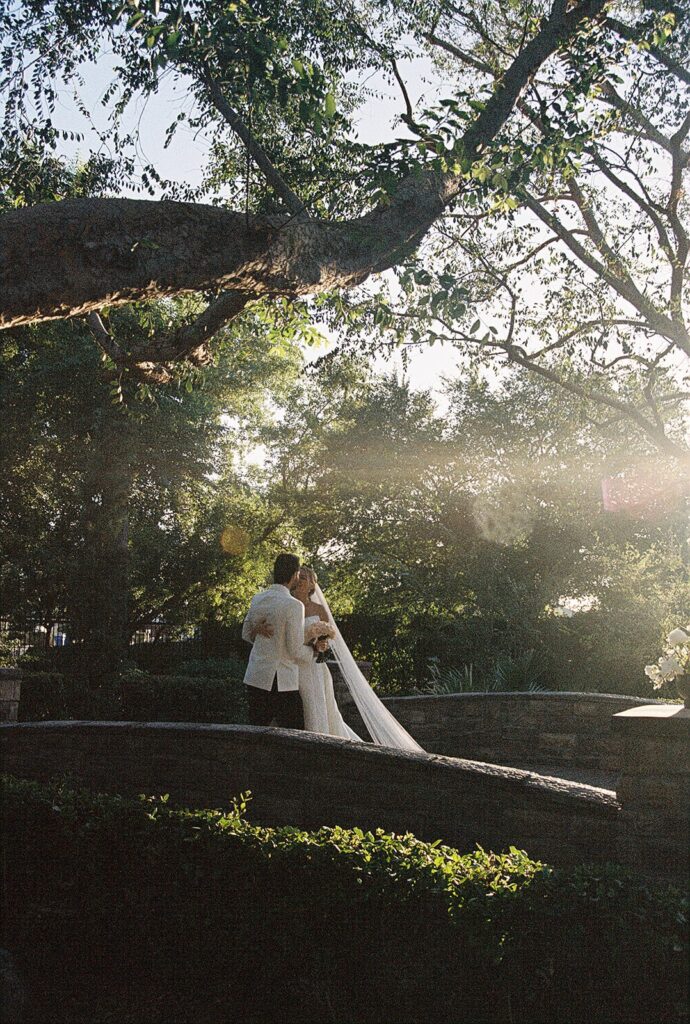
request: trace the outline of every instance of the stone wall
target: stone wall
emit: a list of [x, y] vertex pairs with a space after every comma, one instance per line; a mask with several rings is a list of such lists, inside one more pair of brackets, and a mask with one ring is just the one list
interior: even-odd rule
[[612, 726], [614, 734], [622, 745], [622, 766], [616, 792], [622, 808], [622, 827], [619, 857], [633, 867], [646, 870], [651, 866], [660, 873], [681, 878], [686, 884], [690, 879], [690, 709], [677, 705], [646, 706], [629, 709], [614, 716]]
[[[664, 703], [620, 695], [555, 692], [551, 693], [473, 693], [386, 698], [385, 705], [426, 750], [450, 756], [504, 765], [557, 766], [617, 773], [621, 766], [622, 738], [611, 730], [612, 715], [630, 708]], [[363, 725], [352, 705], [347, 705], [343, 712], [350, 725], [358, 731]]]
[[[615, 696], [568, 694], [471, 694], [393, 699], [386, 703], [424, 745], [475, 756], [461, 759], [434, 753], [415, 754], [306, 733], [246, 726], [155, 723], [42, 722], [0, 724], [0, 770], [45, 780], [68, 771], [94, 788], [125, 793], [169, 793], [176, 803], [200, 806], [227, 806], [234, 796], [251, 789], [250, 817], [265, 823], [316, 827], [327, 823], [412, 832], [424, 839], [438, 839], [466, 850], [478, 844], [496, 851], [514, 845], [555, 864], [612, 859], [642, 872], [687, 883], [690, 851], [690, 711], [679, 706]], [[519, 763], [611, 769], [616, 792], [515, 768]]]
[[465, 851], [477, 844], [498, 851], [513, 845], [526, 849], [530, 855], [556, 864], [615, 858], [619, 835], [620, 808], [613, 794], [600, 789], [543, 777], [524, 771], [433, 755], [402, 752], [311, 734], [246, 726], [152, 723], [51, 722], [0, 725], [0, 750], [3, 771], [44, 780], [69, 771], [94, 788], [125, 793], [169, 793], [172, 801], [193, 806], [227, 806], [233, 796], [251, 789], [250, 817], [260, 822], [315, 827], [328, 823], [413, 833], [426, 840], [440, 839]]
[[0, 668], [0, 721], [18, 721], [18, 711], [21, 689], [21, 670], [14, 668]]

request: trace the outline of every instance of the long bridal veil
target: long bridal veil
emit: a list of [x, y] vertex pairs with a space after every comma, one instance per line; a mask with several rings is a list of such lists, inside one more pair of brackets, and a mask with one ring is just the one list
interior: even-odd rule
[[419, 752], [424, 752], [422, 748], [394, 717], [377, 696], [362, 673], [341, 634], [322, 591], [317, 583], [314, 597], [324, 607], [330, 624], [335, 631], [335, 638], [331, 640], [331, 650], [367, 729], [376, 744]]

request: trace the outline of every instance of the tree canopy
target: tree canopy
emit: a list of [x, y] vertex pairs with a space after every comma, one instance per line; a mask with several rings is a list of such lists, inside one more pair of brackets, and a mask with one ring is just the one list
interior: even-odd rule
[[[501, 140], [510, 154], [536, 154], [530, 179], [494, 156], [492, 173], [506, 193], [481, 206], [467, 193], [430, 241], [421, 273], [412, 271], [401, 276], [404, 298], [385, 305], [380, 320], [387, 328], [414, 342], [448, 339], [470, 353], [489, 354], [529, 370], [599, 405], [598, 418], [624, 417], [665, 451], [682, 451], [683, 438], [665, 433], [663, 407], [681, 408], [689, 397], [687, 369], [690, 345], [688, 322], [688, 167], [690, 160], [690, 47], [686, 9], [670, 6], [641, 13], [636, 29], [622, 19], [623, 10], [610, 8], [602, 25], [608, 34], [604, 47], [615, 54], [616, 70], [577, 102], [566, 78], [556, 99], [547, 78], [536, 74], [519, 99]], [[468, 13], [446, 12], [429, 38], [444, 72], [459, 82], [470, 72], [491, 88], [520, 41], [521, 25], [513, 11], [496, 11], [488, 3]], [[637, 395], [624, 384], [632, 367], [641, 370]], [[475, 25], [480, 45], [466, 49], [466, 24]], [[612, 393], [605, 382], [619, 378], [621, 383]], [[563, 138], [559, 156], [555, 155], [554, 136]]]
[[[602, 22], [605, 0], [591, 0], [524, 11], [522, 39], [490, 90], [449, 90], [438, 110], [448, 109], [451, 129], [444, 137], [418, 125], [410, 109], [404, 116], [412, 138], [368, 147], [353, 141], [350, 116], [359, 103], [355, 79], [372, 69], [395, 69], [399, 49], [425, 40], [445, 7], [425, 4], [254, 3], [172, 2], [153, 0], [93, 4], [56, 2], [36, 5], [17, 0], [2, 17], [7, 147], [27, 138], [49, 144], [57, 138], [56, 79], [73, 83], [83, 65], [111, 48], [117, 60], [117, 76], [107, 98], [113, 102], [112, 142], [117, 153], [109, 169], [116, 189], [132, 170], [126, 139], [118, 137], [118, 117], [134, 94], [156, 92], [165, 73], [180, 77], [195, 97], [194, 123], [211, 126], [217, 157], [209, 186], [220, 178], [230, 191], [223, 205], [97, 197], [8, 211], [2, 218], [2, 326], [94, 311], [100, 307], [194, 290], [222, 291], [191, 331], [156, 343], [156, 356], [182, 356], [199, 347], [219, 321], [227, 321], [252, 300], [266, 296], [311, 294], [356, 285], [373, 273], [397, 264], [414, 251], [429, 228], [477, 181], [486, 178], [487, 156], [501, 150], [501, 135], [524, 88], [537, 72], [551, 80], [554, 103], [566, 75], [575, 102], [613, 73]], [[263, 180], [250, 210], [237, 210], [238, 164], [245, 148]], [[557, 147], [568, 149], [562, 132], [539, 149], [512, 153], [509, 159], [528, 173]], [[156, 169], [148, 166], [141, 175], [144, 188], [155, 179]]]
[[[448, 384], [442, 416], [432, 395], [389, 373], [376, 373], [353, 357], [334, 355], [300, 373], [297, 350], [276, 348], [256, 332], [219, 339], [219, 365], [197, 372], [190, 391], [187, 377], [154, 386], [124, 382], [122, 401], [112, 402], [112, 384], [84, 326], [77, 321], [20, 329], [3, 356], [2, 410], [4, 426], [0, 612], [21, 627], [25, 617], [66, 623], [70, 640], [81, 641], [97, 679], [121, 624], [127, 640], [142, 626], [189, 627], [206, 622], [232, 624], [243, 615], [251, 593], [264, 585], [277, 548], [298, 549], [314, 567], [356, 651], [375, 662], [377, 684], [393, 690], [423, 684], [432, 657], [444, 671], [473, 667], [475, 685], [485, 685], [499, 658], [545, 673], [552, 686], [645, 692], [643, 665], [653, 657], [663, 631], [675, 625], [688, 603], [688, 544], [683, 475], [669, 458], [663, 464], [644, 435], [631, 439], [624, 423], [603, 429], [591, 421], [584, 400], [516, 367], [500, 386], [466, 375]], [[608, 512], [602, 507], [601, 480], [631, 460], [650, 463], [665, 487], [644, 510]], [[112, 313], [119, 335], [142, 330], [129, 311]], [[266, 456], [254, 465], [247, 455], [259, 444]]]
[[[298, 346], [282, 337], [279, 343], [244, 318], [242, 337], [236, 324], [231, 338], [218, 338], [216, 364], [203, 371], [180, 371], [175, 379], [154, 385], [115, 377], [96, 350], [85, 324], [75, 321], [18, 329], [2, 350], [0, 396], [3, 426], [1, 524], [0, 613], [14, 621], [69, 622], [70, 640], [83, 643], [94, 673], [120, 660], [134, 632], [157, 621], [188, 626], [223, 605], [226, 615], [242, 607], [253, 587], [261, 586], [284, 514], [251, 489], [244, 477], [246, 438], [263, 421], [269, 389], [275, 402], [300, 368]], [[112, 313], [119, 337], [136, 340], [158, 325], [142, 322], [141, 311], [130, 308]], [[148, 313], [174, 321], [186, 314], [180, 299]]]
[[[589, 417], [587, 403], [550, 382], [514, 367], [500, 386], [487, 384], [480, 374], [462, 376], [447, 385], [443, 415], [429, 393], [416, 391], [394, 375], [373, 373], [354, 358], [327, 359], [298, 380], [279, 424], [261, 429], [268, 454], [263, 485], [274, 504], [285, 508], [339, 615], [354, 613], [351, 638], [362, 654], [374, 659], [382, 685], [407, 685], [428, 675], [428, 659], [435, 656], [442, 666], [474, 665], [476, 685], [499, 657], [526, 658], [530, 652], [547, 667], [551, 685], [589, 689], [588, 677], [602, 685], [637, 693], [645, 689], [640, 667], [663, 629], [684, 613], [688, 600], [687, 478], [673, 457], [662, 458], [643, 434], [632, 439], [624, 421], [603, 429]], [[609, 512], [602, 502], [602, 480], [632, 461], [653, 471], [642, 506]]]
[[[92, 614], [121, 631], [160, 613], [179, 620], [220, 604], [229, 615], [245, 591], [227, 572], [229, 553], [240, 579], [252, 577], [229, 535], [226, 553], [216, 543], [228, 519], [248, 538], [260, 573], [266, 539], [288, 537], [311, 551], [351, 609], [365, 601], [408, 617], [431, 577], [440, 608], [487, 624], [534, 629], [564, 593], [604, 602], [619, 578], [641, 595], [647, 550], [672, 574], [684, 570], [687, 487], [688, 313], [690, 83], [687, 2], [481, 0], [471, 6], [446, 0], [184, 0], [12, 0], [0, 10], [3, 137], [0, 146], [0, 301], [8, 447], [7, 542], [17, 569], [6, 577], [12, 603], [89, 609], [84, 593], [97, 593], [105, 575], [129, 605]], [[600, 477], [662, 451], [675, 504], [661, 528], [600, 518]], [[464, 379], [448, 389], [445, 423], [431, 398], [346, 356], [441, 343], [458, 348]], [[195, 180], [175, 179], [145, 155], [134, 111], [139, 102], [156, 103], [172, 150], [188, 130], [204, 139], [205, 164]], [[262, 436], [272, 476], [235, 470], [219, 415], [239, 417], [234, 444], [261, 420], [250, 409], [269, 385], [282, 412]], [[297, 383], [295, 346], [327, 328], [343, 346]], [[383, 82], [400, 101], [396, 124], [365, 138], [357, 127]], [[109, 82], [98, 110], [88, 107], [80, 90], [98, 64]], [[89, 135], [79, 140], [63, 112], [70, 95]], [[425, 95], [410, 86], [422, 61]], [[658, 599], [657, 625], [676, 599]], [[79, 156], [70, 164], [63, 148], [74, 141]], [[84, 459], [75, 459], [74, 439], [82, 435]], [[186, 98], [171, 111], [172, 87]]]
[[[87, 314], [96, 340], [116, 363], [158, 380], [176, 360], [205, 363], [214, 333], [256, 301], [318, 299], [310, 312], [375, 345], [451, 342], [471, 360], [511, 361], [598, 403], [600, 420], [626, 418], [665, 451], [683, 454], [686, 445], [663, 429], [666, 406], [677, 409], [688, 399], [688, 174], [690, 117], [689, 25], [687, 2], [533, 2], [459, 4], [444, 0], [351, 0], [191, 2], [172, 0], [53, 0], [39, 4], [13, 0], [0, 15], [5, 132], [0, 157], [8, 195], [0, 222], [0, 326]], [[200, 183], [166, 180], [156, 165], [143, 159], [131, 109], [138, 98], [154, 99], [173, 83], [188, 97], [168, 123], [168, 142], [186, 127], [204, 135], [209, 155]], [[172, 330], [163, 328], [134, 350], [123, 350], [99, 312], [126, 303], [189, 292], [203, 293], [203, 307]], [[98, 139], [69, 189], [50, 153], [69, 133], [60, 124], [65, 85]], [[369, 98], [369, 77], [391, 82], [400, 98], [397, 138], [382, 128], [375, 141], [361, 141], [355, 125]], [[79, 79], [94, 61], [111, 62], [112, 78], [98, 118], [79, 97]], [[424, 60], [430, 93], [418, 101], [405, 81], [410, 62]], [[635, 366], [644, 370], [637, 395], [608, 389], [605, 382]], [[392, 267], [397, 273], [387, 290], [357, 288], [370, 277]]]

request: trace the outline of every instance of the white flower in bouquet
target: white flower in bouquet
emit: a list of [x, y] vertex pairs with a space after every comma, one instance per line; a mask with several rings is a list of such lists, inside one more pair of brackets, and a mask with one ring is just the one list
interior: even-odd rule
[[305, 630], [305, 643], [312, 647], [317, 662], [323, 662], [328, 659], [328, 655], [327, 651], [330, 645], [326, 644], [326, 649], [319, 648], [319, 643], [324, 640], [332, 640], [336, 635], [335, 630], [328, 622], [318, 621], [308, 625]]
[[645, 673], [652, 682], [655, 689], [659, 689], [663, 684], [669, 682], [683, 675], [690, 670], [690, 625], [683, 628], [679, 627], [673, 630], [668, 634], [664, 648], [664, 653], [655, 664], [645, 666]]
[[322, 639], [332, 639], [336, 636], [335, 631], [329, 623], [321, 621], [316, 621], [307, 626], [305, 632], [305, 641], [310, 644]]

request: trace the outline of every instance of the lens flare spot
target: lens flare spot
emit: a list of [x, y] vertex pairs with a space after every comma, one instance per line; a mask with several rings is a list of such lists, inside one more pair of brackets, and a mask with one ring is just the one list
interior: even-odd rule
[[[533, 524], [533, 516], [528, 510], [522, 507], [514, 500], [505, 500], [500, 504], [493, 505], [477, 500], [474, 505], [473, 511], [476, 527], [484, 540], [505, 546], [509, 546], [523, 540], [530, 534]], [[509, 497], [504, 493], [504, 500]]]
[[226, 554], [236, 556], [244, 554], [248, 549], [250, 542], [249, 534], [243, 528], [229, 524], [223, 531], [220, 538], [220, 544], [222, 549]]

